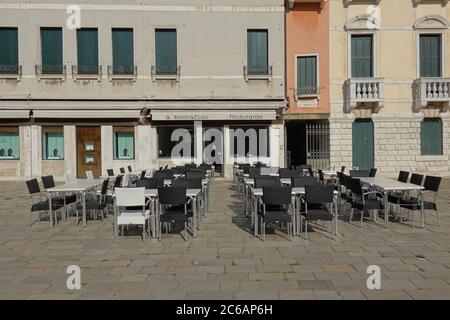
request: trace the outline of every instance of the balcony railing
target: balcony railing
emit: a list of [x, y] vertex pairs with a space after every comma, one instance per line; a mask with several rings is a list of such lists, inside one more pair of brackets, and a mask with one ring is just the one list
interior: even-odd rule
[[271, 81], [271, 80], [273, 73], [273, 67], [271, 66], [261, 68], [257, 68], [251, 67], [250, 69], [247, 65], [243, 67], [243, 72], [244, 78], [246, 81], [251, 80], [258, 80], [258, 79]]
[[441, 107], [445, 111], [449, 109], [450, 99], [450, 78], [427, 78], [419, 78], [415, 80], [413, 85], [414, 95], [414, 111], [418, 112], [423, 109], [430, 105]]
[[310, 87], [305, 87], [297, 88], [296, 91], [296, 98], [309, 97], [315, 97], [319, 96], [319, 89], [317, 86], [314, 86]]
[[377, 111], [384, 106], [384, 79], [380, 78], [349, 78], [345, 83], [344, 88], [344, 92], [345, 106], [346, 112], [350, 112], [358, 107], [372, 107], [376, 111]]
[[176, 66], [172, 68], [165, 70], [158, 69], [155, 65], [151, 65], [151, 76], [153, 81], [160, 80], [175, 80], [178, 82], [180, 79], [181, 70], [181, 66]]
[[136, 80], [137, 76], [137, 65], [109, 65], [108, 68], [108, 77], [112, 80], [121, 80], [119, 79], [128, 80]]
[[100, 80], [102, 77], [102, 67], [101, 65], [97, 66], [74, 65], [72, 65], [72, 75], [74, 79], [96, 79]]
[[59, 79], [64, 80], [66, 77], [66, 66], [64, 65], [36, 65], [35, 68], [36, 75], [38, 79]]
[[0, 79], [15, 79], [19, 81], [21, 79], [22, 75], [22, 66], [20, 65], [8, 65], [0, 64]]

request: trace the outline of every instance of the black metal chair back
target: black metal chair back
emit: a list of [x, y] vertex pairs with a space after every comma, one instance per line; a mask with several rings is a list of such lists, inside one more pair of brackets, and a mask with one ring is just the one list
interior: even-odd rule
[[162, 179], [166, 179], [168, 180], [172, 179], [174, 175], [173, 171], [165, 170], [161, 170], [163, 171], [155, 171], [153, 175], [153, 178]]
[[261, 175], [261, 168], [259, 167], [250, 167], [249, 170], [249, 178], [255, 178], [253, 177], [257, 176]]
[[291, 180], [291, 186], [294, 187], [304, 187], [308, 185], [313, 185], [318, 184], [318, 182], [316, 178], [311, 176], [304, 176], [300, 177], [292, 177]]
[[300, 171], [287, 169], [285, 168], [280, 168], [279, 171], [279, 177], [282, 178], [291, 178], [300, 177], [301, 175]]
[[360, 179], [356, 178], [350, 178], [349, 181], [350, 189], [353, 195], [357, 196], [362, 197], [363, 193], [363, 192]]
[[428, 191], [436, 192], [436, 194], [439, 190], [439, 189], [442, 179], [441, 177], [433, 176], [426, 176], [425, 178], [424, 185], [424, 189]]
[[340, 171], [341, 173], [345, 172], [345, 168], [347, 167], [343, 166], [342, 166]]
[[101, 190], [101, 194], [102, 196], [106, 196], [109, 182], [109, 178], [108, 178], [104, 180], [103, 179]]
[[377, 168], [371, 168], [369, 172], [369, 177], [375, 177], [377, 172]]
[[417, 185], [422, 185], [423, 177], [424, 176], [419, 174], [413, 173], [411, 176], [410, 183]]
[[113, 177], [114, 176], [114, 172], [113, 169], [107, 169], [107, 172], [108, 176]]
[[186, 188], [184, 187], [161, 187], [159, 188], [158, 189], [158, 202], [163, 205], [178, 205], [185, 204], [186, 202]]
[[27, 184], [28, 191], [30, 195], [36, 194], [41, 192], [38, 181], [35, 177], [34, 179], [33, 179], [26, 181], [26, 186]]
[[333, 203], [334, 186], [330, 185], [314, 184], [316, 185], [306, 185], [305, 188], [305, 202], [308, 204], [324, 204]]
[[145, 178], [146, 172], [146, 170], [142, 170], [141, 173], [140, 178], [142, 178], [140, 179]]
[[281, 186], [281, 182], [279, 178], [278, 177], [264, 176], [260, 176], [262, 177], [258, 177], [254, 178], [254, 184], [255, 188], [274, 187], [279, 187]]
[[144, 177], [136, 182], [136, 186], [139, 187], [143, 187], [146, 189], [155, 189], [159, 187], [163, 187], [164, 185], [164, 181], [163, 179], [151, 178], [146, 178]]
[[128, 172], [132, 172], [132, 168], [130, 164], [127, 168], [128, 168]]
[[50, 176], [45, 176], [41, 177], [44, 188], [47, 189], [55, 187], [55, 184], [54, 180], [53, 175], [48, 175]]
[[399, 172], [398, 181], [400, 182], [404, 182], [404, 183], [408, 182], [409, 174], [410, 173], [405, 171], [401, 171]]
[[287, 205], [291, 204], [292, 196], [292, 187], [274, 187], [271, 186], [267, 187], [263, 187], [263, 195], [262, 200], [265, 205]]
[[186, 179], [203, 179], [204, 177], [205, 176], [203, 172], [199, 171], [187, 171], [185, 175]]
[[123, 174], [125, 174], [125, 170], [122, 166], [120, 169], [120, 173]]
[[121, 186], [122, 181], [123, 177], [122, 175], [118, 175], [115, 180], [114, 182], [113, 189], [114, 189]]

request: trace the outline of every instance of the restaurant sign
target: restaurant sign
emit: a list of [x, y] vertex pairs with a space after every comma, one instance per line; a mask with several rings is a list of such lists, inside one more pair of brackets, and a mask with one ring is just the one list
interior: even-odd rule
[[151, 112], [152, 120], [157, 121], [209, 121], [213, 120], [234, 121], [246, 121], [269, 120], [276, 120], [276, 110], [265, 110], [263, 111], [259, 110], [237, 111], [207, 111], [209, 110], [201, 111], [187, 111], [183, 110], [177, 111], [170, 111], [156, 110]]

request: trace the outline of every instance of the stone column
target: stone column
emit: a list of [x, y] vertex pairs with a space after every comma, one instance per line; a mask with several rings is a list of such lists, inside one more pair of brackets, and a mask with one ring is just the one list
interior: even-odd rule
[[65, 125], [64, 128], [64, 168], [65, 173], [72, 177], [77, 177], [77, 148], [76, 127], [73, 125]]
[[[113, 168], [113, 127], [109, 125], [102, 125], [101, 128], [101, 148], [102, 170], [102, 174], [106, 174], [106, 169], [109, 168]], [[113, 169], [118, 170], [118, 167]]]

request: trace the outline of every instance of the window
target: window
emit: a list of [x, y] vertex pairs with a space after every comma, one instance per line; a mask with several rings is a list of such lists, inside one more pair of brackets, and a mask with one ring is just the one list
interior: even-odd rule
[[134, 127], [114, 127], [114, 159], [119, 160], [134, 159]]
[[268, 30], [248, 30], [247, 33], [247, 66], [248, 70], [247, 71], [249, 75], [268, 75], [269, 71], [268, 64]]
[[297, 59], [297, 96], [310, 95], [315, 95], [319, 93], [318, 86], [317, 59], [317, 56], [298, 56]]
[[64, 135], [62, 127], [42, 127], [42, 145], [43, 149], [42, 153], [43, 157], [43, 160], [64, 160]]
[[77, 60], [78, 74], [98, 74], [99, 70], [98, 55], [98, 30], [93, 28], [85, 28], [77, 30]]
[[156, 70], [156, 75], [170, 75], [177, 74], [177, 37], [175, 29], [156, 29], [155, 34], [155, 48]]
[[270, 157], [269, 138], [269, 126], [245, 126], [241, 127], [237, 126], [230, 126], [230, 149], [232, 152], [234, 157]]
[[113, 56], [113, 74], [134, 74], [134, 54], [133, 33], [133, 29], [112, 29]]
[[442, 122], [440, 118], [425, 118], [421, 123], [421, 155], [443, 155], [443, 131]]
[[0, 74], [19, 74], [18, 51], [18, 28], [0, 28]]
[[[176, 154], [176, 156], [189, 159], [196, 156], [194, 128], [193, 126], [157, 126], [158, 144], [158, 158], [168, 158], [172, 157], [172, 150], [175, 150]], [[178, 150], [173, 148], [180, 148], [179, 153]], [[184, 150], [185, 152], [191, 154], [185, 154]], [[182, 148], [184, 146], [187, 148]], [[190, 150], [188, 149], [190, 145]]]
[[441, 77], [441, 68], [442, 64], [441, 59], [441, 35], [430, 35], [420, 35], [420, 77]]
[[62, 32], [62, 28], [41, 28], [42, 70], [42, 74], [63, 74], [63, 53]]
[[19, 131], [17, 127], [0, 127], [0, 159], [2, 160], [7, 159], [14, 160], [20, 158], [20, 148], [19, 135]]
[[373, 39], [372, 35], [352, 35], [351, 40], [351, 71], [352, 77], [373, 77]]

